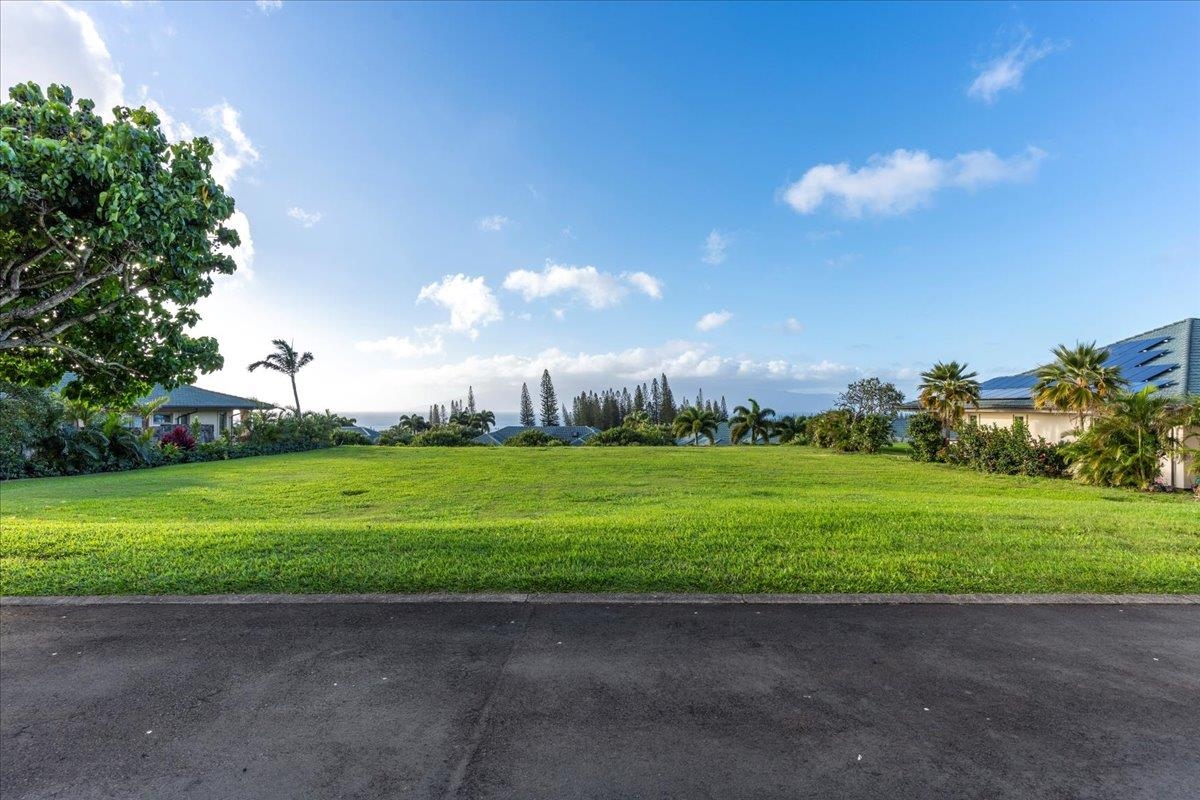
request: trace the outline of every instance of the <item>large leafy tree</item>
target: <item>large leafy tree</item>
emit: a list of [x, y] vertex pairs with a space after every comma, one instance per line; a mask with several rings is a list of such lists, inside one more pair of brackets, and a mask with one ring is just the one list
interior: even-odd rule
[[693, 437], [693, 445], [698, 445], [700, 436], [705, 436], [711, 443], [715, 443], [715, 437], [717, 430], [717, 420], [715, 414], [710, 411], [693, 406], [687, 406], [678, 412], [672, 424], [672, 431], [678, 437], [689, 436]]
[[313, 361], [314, 357], [311, 352], [301, 353], [294, 349], [292, 344], [282, 339], [277, 339], [272, 342], [277, 350], [261, 360], [251, 363], [247, 369], [252, 372], [261, 367], [287, 375], [290, 379], [295, 404], [294, 409], [296, 417], [302, 417], [296, 382], [296, 374], [304, 367]]
[[881, 381], [878, 377], [871, 377], [852, 382], [838, 398], [837, 407], [849, 410], [856, 421], [872, 415], [884, 416], [891, 420], [896, 418], [899, 406], [904, 402], [904, 395], [893, 383]]
[[1108, 398], [1128, 384], [1121, 374], [1120, 368], [1104, 366], [1110, 355], [1108, 350], [1099, 348], [1093, 343], [1078, 343], [1073, 349], [1061, 344], [1053, 350], [1055, 361], [1037, 368], [1037, 381], [1032, 392], [1035, 405], [1042, 408], [1053, 408], [1074, 413], [1077, 419], [1077, 429], [1082, 430], [1089, 414], [1094, 413]]
[[223, 364], [215, 339], [188, 335], [199, 318], [193, 306], [211, 292], [214, 276], [236, 270], [226, 248], [240, 244], [235, 232], [224, 225], [234, 211], [234, 202], [211, 176], [213, 145], [205, 138], [168, 144], [155, 114], [145, 109], [114, 108], [111, 123], [96, 115], [91, 99], [75, 99], [69, 87], [52, 84], [45, 93], [33, 82], [11, 87], [8, 101], [0, 105], [0, 378], [36, 385], [52, 385], [67, 371], [79, 376], [66, 390], [68, 395], [116, 406], [136, 399], [157, 381], [169, 387], [193, 380], [196, 372], [217, 370]]
[[730, 419], [730, 432], [733, 443], [738, 443], [748, 435], [752, 445], [760, 439], [765, 444], [769, 443], [775, 414], [774, 410], [769, 408], [761, 408], [759, 403], [751, 398], [748, 406], [739, 405], [734, 408], [734, 414]]
[[922, 406], [941, 420], [944, 432], [951, 430], [962, 420], [967, 405], [977, 406], [980, 398], [980, 384], [976, 379], [977, 373], [968, 371], [967, 365], [952, 361], [936, 363], [929, 371], [921, 373], [922, 381], [919, 388], [919, 401]]

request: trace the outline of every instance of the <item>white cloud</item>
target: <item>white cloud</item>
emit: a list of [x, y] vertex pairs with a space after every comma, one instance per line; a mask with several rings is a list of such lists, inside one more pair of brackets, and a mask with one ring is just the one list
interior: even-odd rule
[[1047, 40], [1039, 44], [1030, 44], [1030, 33], [1025, 32], [1018, 43], [1006, 52], [984, 65], [968, 89], [968, 96], [992, 105], [1002, 91], [1020, 88], [1026, 71], [1033, 64], [1057, 50], [1063, 49], [1064, 45], [1057, 45]]
[[362, 352], [386, 354], [398, 359], [415, 358], [444, 353], [443, 340], [439, 335], [420, 339], [415, 341], [409, 337], [389, 336], [378, 340], [359, 341], [355, 344], [356, 349]]
[[53, 0], [45, 3], [0, 3], [0, 72], [5, 92], [13, 84], [32, 80], [45, 89], [51, 82], [70, 85], [76, 97], [95, 100], [97, 113], [111, 120], [112, 107], [124, 104], [124, 82], [91, 16], [83, 10]]
[[472, 278], [460, 273], [446, 276], [440, 281], [424, 286], [418, 294], [417, 303], [428, 300], [450, 311], [449, 329], [466, 334], [474, 340], [478, 335], [478, 328], [501, 319], [502, 315], [498, 302], [482, 276]]
[[860, 255], [856, 253], [846, 253], [838, 256], [829, 258], [825, 260], [825, 266], [831, 268], [838, 268], [847, 266], [859, 260]]
[[645, 272], [639, 271], [623, 273], [621, 277], [631, 285], [636, 290], [654, 299], [661, 299], [663, 294], [663, 284], [661, 280]]
[[782, 325], [783, 330], [790, 333], [801, 333], [805, 330], [803, 324], [794, 317], [789, 317]]
[[322, 212], [309, 212], [298, 206], [293, 206], [287, 210], [287, 215], [293, 219], [301, 223], [303, 227], [310, 228], [316, 225], [322, 218]]
[[284, 0], [255, 0], [255, 4], [260, 11], [265, 14], [269, 14], [282, 9], [284, 4]]
[[490, 232], [499, 232], [510, 223], [509, 218], [503, 215], [495, 214], [489, 216], [485, 216], [478, 221], [478, 226], [480, 230]]
[[565, 319], [565, 309], [561, 308], [555, 308], [552, 313], [556, 320], [561, 321]]
[[259, 159], [259, 153], [240, 126], [240, 112], [225, 101], [206, 109], [203, 113], [205, 120], [210, 124], [221, 131], [221, 135], [211, 137], [214, 149], [212, 172], [214, 179], [224, 187], [228, 187], [244, 166], [256, 163]]
[[730, 312], [726, 310], [705, 313], [695, 324], [696, 330], [704, 332], [711, 331], [724, 325], [732, 319], [734, 315]]
[[240, 285], [254, 278], [254, 267], [255, 249], [248, 218], [243, 212], [235, 210], [225, 225], [237, 232], [241, 244], [235, 248], [220, 247], [221, 251], [231, 256], [237, 265], [237, 271], [233, 276], [221, 278], [224, 283]]
[[561, 265], [548, 261], [541, 273], [530, 270], [517, 270], [507, 274], [503, 286], [510, 291], [519, 292], [527, 302], [535, 299], [564, 294], [584, 302], [592, 308], [601, 309], [618, 305], [631, 288], [655, 299], [662, 298], [662, 281], [644, 272], [630, 272], [619, 275], [600, 271], [593, 266], [579, 266]]
[[718, 265], [724, 262], [726, 258], [726, 251], [731, 240], [714, 228], [706, 238], [704, 245], [704, 250], [703, 261], [711, 265]]
[[864, 212], [883, 216], [901, 214], [930, 202], [935, 193], [946, 188], [974, 189], [997, 183], [1029, 180], [1034, 176], [1045, 152], [1035, 147], [1029, 147], [1024, 151], [1005, 160], [989, 150], [971, 151], [946, 159], [932, 158], [927, 152], [898, 149], [887, 155], [873, 155], [865, 166], [853, 170], [848, 163], [818, 165], [809, 169], [802, 178], [783, 189], [783, 198], [797, 213], [812, 214], [827, 202], [835, 204], [840, 212], [851, 217], [861, 217]]

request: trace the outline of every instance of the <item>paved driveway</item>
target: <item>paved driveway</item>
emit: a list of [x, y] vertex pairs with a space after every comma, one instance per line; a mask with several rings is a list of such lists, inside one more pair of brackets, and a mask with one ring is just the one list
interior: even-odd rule
[[1200, 606], [700, 605], [365, 604], [5, 606], [0, 614], [0, 797], [17, 798], [704, 798], [1190, 798], [1200, 797]]

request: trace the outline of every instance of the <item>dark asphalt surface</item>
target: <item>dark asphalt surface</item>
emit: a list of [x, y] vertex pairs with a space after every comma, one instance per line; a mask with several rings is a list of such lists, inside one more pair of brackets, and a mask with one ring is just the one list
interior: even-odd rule
[[0, 610], [0, 797], [5, 798], [743, 798], [1100, 798], [1200, 798], [1200, 606], [527, 605], [442, 603], [438, 604], [7, 606]]

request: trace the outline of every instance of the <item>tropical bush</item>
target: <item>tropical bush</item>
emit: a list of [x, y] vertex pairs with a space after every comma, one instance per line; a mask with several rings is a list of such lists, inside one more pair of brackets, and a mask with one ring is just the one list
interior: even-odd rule
[[377, 444], [384, 446], [400, 446], [410, 444], [415, 434], [412, 428], [402, 423], [390, 427], [380, 432]]
[[518, 447], [562, 446], [566, 443], [538, 429], [532, 428], [511, 437], [504, 442], [504, 446]]
[[868, 414], [853, 421], [851, 425], [849, 446], [847, 450], [855, 452], [876, 453], [892, 441], [891, 419], [883, 414]]
[[892, 440], [891, 423], [887, 416], [880, 414], [866, 414], [856, 420], [851, 410], [837, 409], [820, 414], [807, 420], [805, 435], [816, 446], [847, 452], [877, 453]]
[[836, 449], [848, 449], [851, 435], [851, 427], [853, 420], [851, 412], [844, 410], [833, 410], [816, 415], [809, 420], [806, 429], [812, 443], [820, 447]]
[[409, 443], [413, 446], [440, 446], [445, 447], [468, 446], [473, 444], [472, 440], [479, 432], [456, 425], [451, 425], [423, 431], [414, 435]]
[[916, 461], [932, 462], [941, 461], [945, 453], [945, 441], [943, 437], [943, 424], [941, 419], [935, 414], [928, 412], [922, 412], [911, 416], [908, 420], [906, 433], [912, 459]]
[[969, 467], [983, 472], [1044, 477], [1063, 477], [1067, 472], [1065, 445], [1047, 442], [1043, 437], [1034, 438], [1021, 420], [1016, 420], [1010, 429], [993, 425], [985, 426], [972, 422], [958, 426], [956, 441], [946, 450], [945, 459], [948, 463]]
[[648, 425], [627, 426], [623, 425], [603, 431], [586, 441], [588, 446], [675, 446], [676, 442], [671, 433], [660, 427]]
[[355, 430], [337, 430], [333, 432], [332, 442], [335, 446], [340, 445], [370, 445], [371, 441], [366, 435], [359, 431]]
[[1082, 481], [1098, 485], [1151, 489], [1160, 473], [1160, 459], [1177, 451], [1180, 443], [1173, 436], [1173, 427], [1187, 421], [1190, 407], [1172, 408], [1167, 397], [1156, 396], [1154, 387], [1150, 386], [1138, 392], [1119, 391], [1101, 409], [1089, 428], [1065, 449], [1072, 473]]
[[176, 446], [182, 451], [190, 451], [195, 449], [196, 445], [196, 440], [194, 436], [187, 427], [181, 425], [174, 428], [160, 438], [160, 444], [171, 444]]

